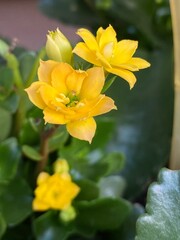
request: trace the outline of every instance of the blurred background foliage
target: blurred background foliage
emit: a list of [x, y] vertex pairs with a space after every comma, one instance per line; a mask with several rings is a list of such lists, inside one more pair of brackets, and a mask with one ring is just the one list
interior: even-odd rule
[[126, 181], [126, 187], [125, 196], [130, 199], [136, 199], [156, 176], [160, 168], [168, 164], [171, 142], [173, 111], [173, 56], [172, 29], [169, 2], [168, 0], [76, 0], [39, 0], [39, 8], [50, 17], [58, 19], [62, 22], [80, 27], [87, 27], [95, 33], [99, 26], [107, 27], [110, 23], [118, 33], [118, 39], [131, 39], [139, 41], [139, 45], [137, 55], [146, 59], [151, 63], [151, 67], [136, 74], [138, 80], [134, 88], [130, 92], [127, 84], [118, 78], [108, 93], [115, 99], [118, 110], [115, 114], [117, 126], [116, 133], [108, 148], [110, 151], [113, 149], [123, 152], [126, 157], [126, 164], [122, 174]]

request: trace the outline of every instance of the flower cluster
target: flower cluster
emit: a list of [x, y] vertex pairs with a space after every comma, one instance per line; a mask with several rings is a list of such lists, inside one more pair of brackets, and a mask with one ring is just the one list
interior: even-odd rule
[[[105, 29], [101, 28], [98, 29], [96, 37], [86, 29], [80, 29], [78, 33], [84, 41], [77, 44], [73, 50], [69, 42], [59, 30], [52, 32], [47, 36], [46, 51], [50, 59], [46, 61], [41, 61], [38, 71], [38, 77], [39, 81], [33, 83], [30, 87], [26, 89], [30, 99], [36, 106], [43, 110], [45, 123], [58, 124], [66, 124], [67, 130], [71, 136], [91, 143], [96, 131], [96, 124], [94, 117], [108, 112], [116, 108], [113, 100], [102, 93], [105, 85], [105, 76], [107, 72], [120, 76], [129, 82], [131, 89], [136, 81], [135, 75], [130, 71], [135, 71], [151, 66], [148, 62], [140, 58], [132, 57], [137, 47], [137, 41], [127, 40], [117, 41], [116, 34], [111, 25]], [[74, 69], [71, 64], [72, 53], [76, 54], [87, 61], [95, 65], [87, 70], [79, 69]]]
[[58, 163], [58, 167], [56, 167], [55, 172], [52, 176], [45, 172], [41, 172], [38, 177], [37, 180], [37, 187], [35, 190], [35, 197], [33, 201], [33, 210], [38, 211], [45, 211], [51, 209], [60, 210], [64, 210], [68, 209], [71, 205], [72, 200], [76, 197], [80, 190], [80, 188], [74, 183], [73, 183], [70, 175], [68, 172], [68, 168], [64, 169], [64, 165], [68, 166], [66, 161], [65, 164], [63, 161], [59, 160]]

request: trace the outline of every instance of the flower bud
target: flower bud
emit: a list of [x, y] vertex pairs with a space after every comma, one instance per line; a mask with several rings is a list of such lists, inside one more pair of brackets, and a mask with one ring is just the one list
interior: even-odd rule
[[65, 209], [60, 212], [60, 219], [64, 222], [68, 222], [74, 220], [76, 217], [76, 212], [73, 206], [72, 205], [70, 206], [69, 207]]
[[53, 168], [54, 166], [54, 172], [61, 174], [66, 173], [68, 173], [69, 169], [69, 166], [66, 160], [64, 159], [59, 159], [54, 163]]
[[70, 43], [67, 38], [63, 35], [59, 29], [57, 27], [56, 31], [49, 31], [49, 34], [47, 35], [46, 48], [46, 52], [48, 56], [51, 60], [53, 60], [61, 62], [71, 63], [72, 52], [72, 48]]

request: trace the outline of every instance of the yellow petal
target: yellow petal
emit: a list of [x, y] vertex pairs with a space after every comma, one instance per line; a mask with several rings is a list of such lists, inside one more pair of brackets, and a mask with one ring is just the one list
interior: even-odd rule
[[110, 97], [106, 97], [105, 95], [103, 96], [104, 95], [100, 95], [101, 97], [100, 101], [96, 104], [94, 108], [89, 112], [89, 116], [95, 116], [103, 114], [108, 112], [112, 110], [112, 109], [116, 110], [117, 108], [114, 104], [113, 98], [112, 100]]
[[86, 61], [98, 66], [101, 66], [101, 63], [98, 61], [96, 56], [95, 53], [94, 53], [90, 50], [88, 48], [85, 43], [81, 42], [77, 44], [73, 50], [73, 54], [74, 53], [83, 59], [86, 60]]
[[99, 46], [99, 42], [102, 35], [105, 30], [101, 27], [97, 30], [96, 37], [96, 39]]
[[40, 200], [35, 198], [32, 203], [32, 207], [34, 211], [45, 211], [49, 209], [49, 205], [45, 203]]
[[46, 180], [51, 176], [49, 174], [45, 172], [41, 172], [38, 176], [36, 182], [37, 180], [37, 185], [39, 185], [45, 182], [46, 182]]
[[116, 66], [120, 66], [118, 65], [125, 63], [129, 60], [130, 60], [133, 55], [137, 49], [138, 43], [137, 41], [129, 40], [121, 40], [121, 41], [117, 43], [116, 48], [114, 53], [114, 57], [112, 58], [110, 63]]
[[46, 83], [40, 82], [39, 81], [37, 82], [32, 83], [30, 87], [25, 89], [25, 90], [27, 93], [31, 102], [38, 107], [38, 108], [43, 109], [47, 106], [46, 105], [42, 98], [40, 94], [40, 88], [45, 85], [46, 85]]
[[42, 85], [40, 89], [39, 88], [40, 95], [42, 99], [45, 103], [47, 106], [52, 107], [53, 107], [52, 102], [54, 102], [54, 98], [55, 100], [56, 98], [58, 94], [58, 93], [54, 88], [47, 84], [43, 84], [45, 85]]
[[44, 119], [46, 123], [57, 124], [66, 124], [67, 122], [67, 120], [65, 118], [64, 114], [63, 114], [60, 112], [47, 108], [45, 108], [43, 112], [44, 114]]
[[129, 83], [130, 87], [130, 89], [133, 88], [134, 85], [136, 81], [136, 79], [135, 75], [131, 72], [125, 69], [117, 68], [113, 68], [109, 69], [106, 69], [107, 71], [112, 73], [124, 79]]
[[68, 76], [66, 80], [66, 84], [69, 92], [73, 94], [78, 95], [81, 89], [82, 84], [84, 79], [87, 75], [87, 73], [85, 71], [77, 70], [75, 71], [74, 71], [70, 74]]
[[107, 59], [99, 52], [96, 52], [96, 56], [99, 62], [101, 63], [100, 66], [104, 66], [104, 68], [111, 68], [111, 66]]
[[82, 38], [89, 49], [93, 51], [96, 50], [100, 49], [99, 48], [95, 37], [89, 30], [82, 28], [78, 30], [77, 34]]
[[99, 44], [101, 51], [104, 47], [104, 46], [110, 43], [112, 43], [117, 42], [116, 35], [116, 33], [112, 26], [111, 25], [105, 29], [101, 34], [101, 36], [99, 40]]
[[67, 76], [73, 72], [73, 71], [72, 67], [69, 64], [65, 63], [60, 63], [53, 69], [52, 73], [51, 78], [52, 76], [52, 82], [51, 82], [53, 87], [60, 93], [62, 93], [66, 95], [68, 93], [68, 89], [66, 85], [66, 78], [69, 77]]
[[43, 61], [41, 59], [40, 64], [40, 65], [38, 69], [38, 75], [39, 81], [45, 82], [49, 84], [51, 84], [51, 73], [55, 66], [57, 66], [58, 62], [52, 61], [53, 60]]
[[94, 119], [92, 118], [88, 118], [86, 119], [68, 123], [66, 127], [67, 127], [67, 131], [68, 131], [70, 135], [81, 140], [84, 140], [89, 142], [90, 144], [91, 142], [93, 137], [94, 137], [96, 129], [96, 123]]
[[135, 66], [139, 69], [143, 69], [149, 67], [150, 67], [150, 63], [145, 60], [141, 58], [131, 58], [128, 62], [128, 64], [131, 64]]
[[87, 72], [88, 76], [84, 79], [80, 94], [80, 99], [86, 98], [87, 99], [92, 99], [98, 97], [104, 85], [105, 78], [103, 68], [99, 67], [95, 67], [87, 70]]

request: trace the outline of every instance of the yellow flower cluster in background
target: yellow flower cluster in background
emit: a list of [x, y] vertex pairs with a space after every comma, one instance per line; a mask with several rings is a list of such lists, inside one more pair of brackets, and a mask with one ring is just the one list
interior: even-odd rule
[[[108, 112], [113, 109], [117, 109], [113, 100], [102, 93], [106, 83], [105, 73], [109, 72], [123, 78], [129, 82], [131, 89], [136, 81], [136, 76], [130, 71], [135, 71], [151, 66], [148, 62], [140, 58], [132, 57], [136, 50], [138, 45], [137, 41], [127, 40], [117, 41], [116, 34], [111, 25], [105, 29], [101, 28], [98, 29], [96, 37], [86, 29], [80, 29], [78, 33], [84, 41], [77, 44], [73, 50], [68, 40], [58, 29], [54, 32], [50, 32], [47, 37], [46, 48], [47, 54], [51, 60], [45, 61], [41, 61], [38, 71], [38, 77], [39, 81], [33, 83], [26, 90], [31, 101], [39, 108], [43, 110], [44, 118], [45, 122], [53, 124], [66, 124], [66, 128], [70, 135], [81, 140], [87, 140], [90, 144], [96, 132], [96, 124], [94, 117]], [[70, 65], [72, 57], [72, 53], [75, 53], [89, 62], [95, 65], [95, 66], [86, 70], [79, 69], [75, 69]]]
[[[80, 190], [80, 188], [74, 183], [73, 183], [70, 175], [66, 168], [63, 172], [64, 163], [63, 161], [62, 165], [62, 169], [61, 173], [57, 172], [55, 172], [51, 177], [48, 173], [44, 172], [41, 172], [38, 177], [37, 180], [37, 187], [35, 190], [35, 197], [33, 201], [33, 210], [38, 211], [45, 211], [51, 209], [59, 210], [63, 210], [67, 211], [71, 205], [72, 200], [76, 197]], [[60, 160], [58, 163], [58, 169], [60, 172], [60, 167], [61, 165]]]

